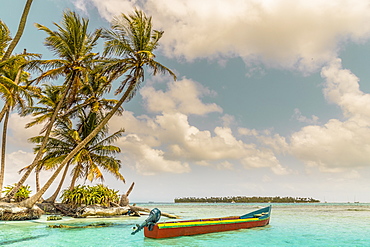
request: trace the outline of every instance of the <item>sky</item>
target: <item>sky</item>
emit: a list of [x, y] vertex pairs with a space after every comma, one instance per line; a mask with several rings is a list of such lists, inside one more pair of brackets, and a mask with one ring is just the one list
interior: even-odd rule
[[[171, 202], [177, 197], [248, 196], [312, 197], [323, 202], [370, 202], [370, 41], [370, 3], [366, 0], [349, 1], [291, 0], [45, 0], [34, 0], [29, 16], [25, 32], [15, 52], [20, 53], [25, 47], [28, 52], [41, 53], [45, 59], [54, 57], [43, 45], [45, 34], [35, 28], [33, 23], [39, 23], [53, 29], [53, 22], [59, 23], [64, 10], [70, 9], [90, 19], [90, 30], [108, 26], [114, 16], [131, 13], [137, 7], [153, 18], [154, 29], [165, 31], [155, 56], [157, 60], [175, 72], [178, 78], [176, 82], [167, 76], [152, 76], [148, 74], [144, 85], [133, 100], [125, 104], [123, 116], [113, 118], [109, 125], [111, 132], [125, 127], [125, 135], [115, 143], [123, 152], [117, 156], [122, 162], [121, 172], [126, 179], [126, 184], [116, 181], [110, 174], [105, 174], [105, 184], [124, 193], [133, 181], [136, 185], [130, 196], [132, 202]], [[40, 126], [29, 129], [23, 129], [31, 117], [21, 118], [15, 113], [10, 117], [5, 184], [15, 183], [19, 177], [18, 170], [31, 162], [34, 155], [27, 139], [38, 134]], [[25, 1], [1, 0], [0, 18], [15, 34]], [[46, 181], [51, 172], [42, 172], [42, 182]], [[97, 49], [101, 53], [104, 41], [101, 40]], [[33, 176], [26, 182], [34, 188]], [[46, 195], [52, 195], [54, 184]]]

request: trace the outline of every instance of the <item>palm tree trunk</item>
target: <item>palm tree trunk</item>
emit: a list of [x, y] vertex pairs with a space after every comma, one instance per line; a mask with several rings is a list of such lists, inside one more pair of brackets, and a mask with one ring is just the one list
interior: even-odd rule
[[6, 103], [0, 113], [0, 123], [2, 121], [4, 116], [5, 116], [5, 112], [6, 114], [8, 107]]
[[126, 99], [128, 98], [134, 88], [136, 84], [132, 83], [128, 88], [125, 93], [114, 107], [105, 117], [95, 129], [82, 141], [71, 151], [61, 163], [58, 168], [55, 172], [41, 189], [41, 190], [29, 198], [21, 202], [20, 201], [20, 205], [28, 208], [32, 208], [33, 206], [41, 197], [51, 185], [62, 169], [87, 143], [101, 131], [101, 130], [118, 110]]
[[58, 113], [61, 108], [68, 93], [72, 85], [73, 80], [69, 80], [71, 81], [67, 84], [67, 87], [60, 100], [51, 118], [42, 143], [38, 152], [32, 163], [26, 171], [25, 173], [14, 188], [13, 188], [11, 192], [9, 192], [6, 198], [11, 199], [23, 184], [29, 176], [34, 168], [36, 167], [39, 161], [42, 157], [49, 137], [54, 123], [57, 117]]
[[71, 191], [74, 189], [76, 181], [78, 177], [78, 167], [76, 167], [73, 175], [69, 189]]
[[1, 61], [6, 61], [4, 60], [8, 59], [18, 43], [22, 35], [26, 25], [27, 19], [33, 0], [27, 0], [27, 1], [24, 8], [18, 28], [17, 32], [15, 36], [10, 44], [7, 49]]
[[9, 111], [7, 111], [5, 115], [5, 117], [3, 126], [2, 141], [1, 156], [1, 160], [0, 179], [0, 199], [2, 193], [4, 180], [5, 170], [5, 164], [6, 146], [6, 142], [7, 136], [6, 138], [7, 132], [7, 128], [9, 117]]
[[40, 169], [36, 169], [35, 173], [36, 191], [39, 191], [40, 189]]
[[52, 196], [45, 200], [45, 201], [49, 203], [53, 203], [55, 202], [57, 197], [60, 192], [66, 177], [67, 173], [70, 163], [68, 163], [67, 166], [66, 166], [64, 171], [60, 182], [56, 190]]
[[[12, 107], [6, 102], [1, 113], [5, 112], [5, 118], [3, 128], [2, 147], [1, 160], [0, 179], [0, 199], [3, 186], [4, 177], [5, 173], [5, 162], [6, 148], [7, 128], [9, 120], [9, 115]], [[14, 81], [14, 82], [17, 86], [19, 83], [22, 71], [21, 67], [20, 69], [18, 69], [16, 77]], [[19, 186], [15, 191], [14, 194], [19, 190]], [[4, 116], [0, 116], [1, 120], [3, 117]]]

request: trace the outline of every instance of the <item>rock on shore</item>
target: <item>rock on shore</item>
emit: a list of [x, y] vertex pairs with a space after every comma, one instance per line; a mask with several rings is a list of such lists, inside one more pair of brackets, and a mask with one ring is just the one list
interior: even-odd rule
[[8, 221], [29, 220], [35, 219], [39, 219], [40, 217], [44, 212], [44, 211], [39, 208], [39, 207], [35, 205], [30, 209], [25, 207], [21, 207], [21, 206], [15, 203], [10, 203], [0, 202], [0, 220]]

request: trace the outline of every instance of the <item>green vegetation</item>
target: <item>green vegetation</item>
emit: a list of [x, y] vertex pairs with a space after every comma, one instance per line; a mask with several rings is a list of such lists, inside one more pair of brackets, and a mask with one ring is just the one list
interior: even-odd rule
[[87, 205], [93, 205], [98, 204], [102, 206], [106, 206], [106, 207], [110, 206], [110, 202], [117, 203], [119, 202], [119, 198], [118, 191], [110, 189], [100, 183], [99, 185], [93, 186], [84, 186], [78, 185], [72, 190], [64, 190], [62, 197], [62, 202], [68, 204], [74, 208], [81, 206], [82, 204]]
[[63, 218], [59, 215], [52, 215], [47, 217], [47, 221], [60, 220]]
[[47, 227], [54, 228], [95, 228], [108, 227], [116, 225], [113, 223], [108, 223], [102, 222], [104, 223], [94, 223], [87, 225], [83, 226], [73, 225], [66, 225], [62, 224], [58, 225], [50, 225]]
[[280, 196], [272, 197], [257, 197], [235, 196], [231, 196], [229, 197], [207, 197], [203, 198], [189, 197], [177, 198], [173, 201], [176, 203], [316, 203], [321, 201], [312, 198], [290, 197], [278, 197]]
[[[29, 198], [30, 193], [32, 192], [29, 185], [22, 185], [15, 194], [14, 196], [14, 200], [17, 202], [19, 202], [25, 199]], [[3, 191], [6, 195], [11, 191], [12, 191], [16, 184], [13, 185], [5, 186], [5, 190]]]

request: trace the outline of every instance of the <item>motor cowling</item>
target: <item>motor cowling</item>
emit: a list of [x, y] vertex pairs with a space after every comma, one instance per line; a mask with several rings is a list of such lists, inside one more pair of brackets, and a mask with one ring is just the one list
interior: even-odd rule
[[157, 208], [153, 208], [155, 209], [152, 209], [147, 219], [140, 225], [136, 225], [137, 228], [135, 229], [134, 230], [131, 234], [132, 235], [136, 234], [138, 232], [144, 228], [144, 227], [148, 227], [149, 230], [152, 231], [155, 225], [160, 219], [161, 215], [161, 211]]

